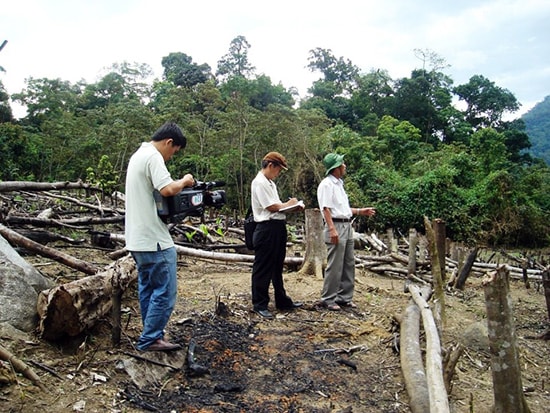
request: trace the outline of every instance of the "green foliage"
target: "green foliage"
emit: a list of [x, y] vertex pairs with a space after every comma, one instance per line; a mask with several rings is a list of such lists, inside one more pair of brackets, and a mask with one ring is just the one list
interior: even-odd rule
[[509, 154], [505, 142], [505, 138], [503, 134], [497, 132], [493, 129], [481, 129], [472, 135], [470, 142], [471, 155], [475, 157], [482, 174], [488, 174], [492, 171], [496, 171], [506, 169], [511, 165], [508, 160]]
[[87, 167], [87, 175], [86, 180], [91, 183], [100, 187], [104, 193], [111, 194], [114, 190], [118, 189], [119, 184], [120, 180], [118, 175], [114, 170], [113, 166], [110, 161], [108, 155], [103, 155], [100, 159], [96, 171], [91, 167]]
[[255, 69], [250, 63], [248, 59], [248, 50], [251, 46], [250, 45], [244, 36], [238, 36], [232, 40], [230, 44], [229, 52], [218, 61], [218, 68], [216, 75], [223, 79], [228, 79], [234, 77], [241, 77], [245, 78], [251, 75]]
[[501, 126], [503, 115], [507, 112], [513, 113], [519, 109], [519, 103], [513, 94], [508, 90], [498, 86], [493, 82], [481, 75], [475, 75], [470, 78], [468, 83], [454, 87], [454, 93], [468, 105], [465, 114], [465, 118], [476, 130], [482, 128], [498, 128]]
[[[0, 86], [0, 180], [75, 180], [83, 178], [102, 186], [106, 192], [123, 188], [128, 158], [164, 122], [171, 119], [182, 126], [188, 143], [167, 165], [174, 178], [190, 173], [202, 181], [224, 180], [228, 202], [221, 212], [243, 214], [250, 202], [250, 183], [259, 171], [262, 157], [272, 149], [285, 154], [290, 168], [276, 180], [281, 198], [292, 196], [304, 199], [308, 207], [317, 207], [316, 188], [326, 173], [321, 161], [326, 153], [333, 151], [344, 154], [348, 172], [344, 180], [352, 206], [374, 206], [378, 212], [373, 218], [358, 217], [359, 230], [384, 230], [391, 227], [404, 233], [411, 227], [423, 231], [423, 217], [445, 219], [448, 235], [454, 240], [475, 243], [540, 246], [550, 244], [550, 168], [542, 160], [529, 157], [530, 136], [543, 136], [548, 129], [543, 118], [505, 121], [501, 117], [519, 106], [513, 95], [482, 76], [473, 76], [467, 84], [452, 88], [452, 80], [441, 71], [447, 66], [436, 54], [416, 49], [423, 68], [413, 70], [410, 77], [394, 80], [381, 68], [363, 75], [348, 59], [335, 57], [330, 50], [318, 48], [310, 52], [308, 68], [321, 74], [309, 90], [311, 95], [296, 105], [294, 90], [273, 84], [268, 75], [255, 76], [248, 54], [250, 45], [242, 35], [232, 40], [229, 52], [220, 59], [214, 80], [208, 65], [198, 65], [185, 53], [171, 53], [163, 58], [164, 79], [150, 82], [151, 69], [145, 64], [115, 63], [96, 83], [72, 83], [58, 79], [28, 79], [26, 88], [11, 98], [27, 107], [28, 114], [18, 122], [10, 118], [5, 93]], [[468, 107], [462, 111], [450, 103], [458, 96]], [[202, 226], [200, 232], [187, 234], [190, 241], [206, 232]], [[214, 232], [223, 237], [220, 223]]]
[[164, 69], [164, 78], [178, 86], [190, 88], [201, 83], [205, 83], [208, 79], [212, 78], [211, 70], [208, 64], [199, 65], [192, 62], [192, 58], [184, 53], [171, 53], [167, 56], [163, 57], [161, 63]]

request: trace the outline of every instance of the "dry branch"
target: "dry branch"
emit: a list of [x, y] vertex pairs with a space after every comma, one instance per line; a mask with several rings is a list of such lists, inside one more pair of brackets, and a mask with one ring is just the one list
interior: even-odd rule
[[[178, 254], [195, 257], [214, 260], [216, 261], [235, 262], [246, 262], [253, 263], [254, 259], [254, 255], [231, 253], [227, 253], [208, 251], [176, 245], [176, 250]], [[296, 257], [285, 257], [285, 265], [298, 266], [302, 264], [304, 258]], [[111, 239], [120, 242], [124, 242], [124, 236], [117, 234], [111, 234]]]
[[78, 228], [79, 226], [92, 225], [103, 225], [124, 222], [124, 215], [99, 218], [95, 217], [70, 218], [64, 219], [43, 219], [10, 214], [6, 217], [5, 221], [10, 224], [18, 225], [25, 224], [41, 227], [48, 226], [62, 226], [74, 228]]
[[49, 247], [42, 245], [23, 236], [1, 224], [0, 225], [0, 234], [5, 238], [12, 243], [25, 248], [39, 255], [47, 257], [90, 275], [98, 272], [99, 268], [91, 264]]
[[43, 391], [48, 391], [44, 385], [40, 380], [39, 376], [35, 373], [33, 369], [24, 362], [16, 357], [9, 351], [7, 349], [0, 345], [0, 359], [7, 361], [11, 364], [16, 371], [22, 374], [31, 381]]

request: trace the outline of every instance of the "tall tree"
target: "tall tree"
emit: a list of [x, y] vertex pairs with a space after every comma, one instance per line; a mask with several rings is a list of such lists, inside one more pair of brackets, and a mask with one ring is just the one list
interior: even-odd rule
[[251, 47], [250, 45], [244, 36], [238, 36], [232, 40], [230, 44], [229, 52], [218, 61], [218, 67], [216, 73], [221, 79], [227, 79], [235, 76], [247, 78], [254, 73], [255, 67], [251, 65], [248, 59], [248, 51]]
[[359, 70], [350, 60], [346, 60], [342, 57], [336, 58], [330, 49], [317, 48], [309, 51], [310, 54], [308, 58], [309, 62], [307, 66], [312, 72], [319, 71], [323, 76], [323, 78], [315, 82], [309, 92], [316, 96], [328, 99], [344, 94], [348, 96], [352, 92], [356, 85], [356, 80]]
[[442, 135], [448, 121], [443, 117], [444, 110], [450, 107], [452, 102], [450, 87], [452, 80], [447, 76], [440, 72], [428, 71], [421, 69], [414, 69], [410, 78], [405, 78], [401, 79], [396, 82], [393, 116], [401, 120], [407, 120], [421, 130], [424, 140], [435, 145], [439, 143], [443, 139]]
[[508, 112], [513, 113], [519, 109], [520, 105], [515, 96], [508, 90], [498, 86], [493, 82], [481, 75], [475, 75], [470, 78], [468, 83], [454, 87], [454, 93], [468, 105], [465, 112], [466, 119], [472, 126], [476, 130], [483, 128], [492, 128], [499, 129], [502, 125], [503, 115]]
[[13, 113], [9, 101], [9, 96], [7, 92], [4, 87], [3, 83], [0, 80], [0, 123], [13, 121]]
[[313, 82], [313, 85], [307, 90], [311, 95], [311, 97], [302, 101], [301, 106], [304, 109], [320, 109], [330, 118], [344, 123], [351, 126], [354, 122], [354, 116], [351, 105], [350, 96], [356, 86], [357, 78], [359, 70], [350, 60], [346, 60], [342, 57], [336, 58], [330, 49], [317, 48], [310, 51], [308, 68], [313, 72], [320, 72], [323, 76], [318, 80]]
[[173, 53], [163, 57], [161, 63], [164, 69], [164, 79], [173, 83], [178, 86], [188, 87], [192, 87], [198, 84], [203, 83], [212, 78], [211, 68], [208, 64], [204, 63], [201, 65], [194, 63], [192, 58], [184, 53], [179, 52]]
[[358, 131], [365, 135], [374, 136], [380, 119], [385, 115], [390, 115], [394, 97], [393, 81], [386, 70], [377, 69], [365, 74], [357, 77], [357, 89], [353, 91], [351, 99], [351, 105], [354, 115], [355, 120], [354, 124], [350, 125], [353, 129]]

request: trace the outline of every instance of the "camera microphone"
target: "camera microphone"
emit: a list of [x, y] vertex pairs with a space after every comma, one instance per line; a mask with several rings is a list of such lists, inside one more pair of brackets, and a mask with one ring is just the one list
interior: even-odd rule
[[226, 182], [224, 181], [212, 181], [210, 182], [209, 183], [210, 187], [222, 187], [226, 185]]

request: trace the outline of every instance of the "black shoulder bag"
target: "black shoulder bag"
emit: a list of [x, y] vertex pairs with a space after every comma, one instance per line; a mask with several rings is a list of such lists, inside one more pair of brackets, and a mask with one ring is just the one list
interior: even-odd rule
[[246, 246], [249, 250], [254, 250], [253, 239], [253, 235], [255, 230], [256, 224], [252, 211], [251, 207], [249, 207], [244, 221], [245, 242]]

